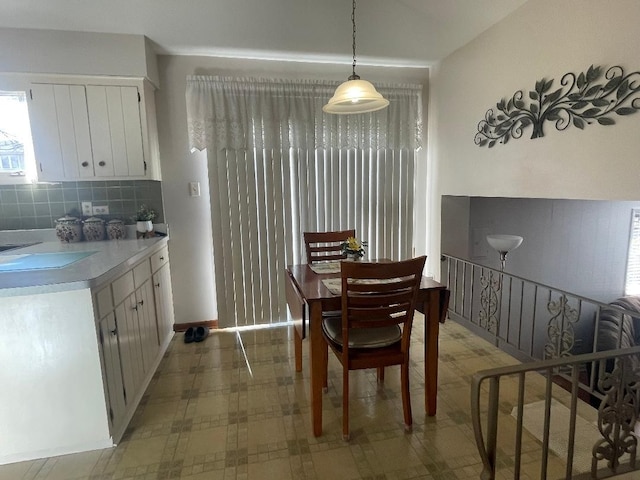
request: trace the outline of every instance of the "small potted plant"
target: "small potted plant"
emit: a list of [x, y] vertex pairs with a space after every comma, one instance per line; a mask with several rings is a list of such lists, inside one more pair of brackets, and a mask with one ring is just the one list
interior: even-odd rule
[[156, 216], [156, 212], [152, 209], [148, 208], [146, 204], [142, 204], [138, 209], [134, 218], [136, 222], [136, 231], [143, 233], [147, 233], [153, 231], [153, 221]]
[[353, 237], [349, 237], [346, 241], [341, 244], [342, 253], [346, 255], [350, 259], [355, 260], [359, 260], [366, 254], [364, 249], [367, 245], [367, 241], [361, 241]]

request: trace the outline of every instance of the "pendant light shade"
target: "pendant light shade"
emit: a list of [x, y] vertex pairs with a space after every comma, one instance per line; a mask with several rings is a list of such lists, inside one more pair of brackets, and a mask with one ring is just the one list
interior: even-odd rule
[[323, 108], [323, 112], [334, 114], [352, 114], [373, 112], [387, 107], [389, 103], [375, 88], [369, 81], [359, 79], [350, 79], [338, 86], [333, 96]]
[[333, 96], [323, 108], [324, 112], [332, 114], [356, 114], [372, 112], [385, 108], [389, 105], [389, 101], [380, 94], [370, 82], [363, 80], [355, 73], [356, 59], [356, 34], [355, 13], [356, 1], [352, 0], [353, 54], [352, 74], [347, 81], [338, 86]]

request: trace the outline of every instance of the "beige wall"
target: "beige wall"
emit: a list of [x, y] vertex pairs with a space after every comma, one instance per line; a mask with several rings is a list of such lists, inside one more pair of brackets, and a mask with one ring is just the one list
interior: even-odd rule
[[[560, 79], [564, 73], [585, 71], [590, 65], [622, 66], [627, 73], [640, 70], [640, 36], [637, 31], [640, 20], [640, 2], [633, 0], [602, 1], [598, 0], [530, 0], [524, 6], [476, 39], [447, 58], [432, 70], [429, 157], [437, 176], [437, 186], [432, 192], [433, 217], [431, 221], [431, 245], [439, 246], [439, 199], [442, 194], [487, 196], [632, 200], [640, 198], [640, 114], [626, 117], [615, 116], [616, 126], [587, 125], [583, 131], [573, 127], [558, 132], [550, 121], [545, 126], [545, 138], [530, 140], [531, 127], [525, 130], [522, 138], [490, 149], [477, 147], [473, 141], [478, 122], [502, 98], [510, 98], [516, 90], [523, 89], [526, 96], [540, 78], [555, 79], [554, 87], [559, 88]], [[432, 249], [429, 254], [436, 257], [439, 252]]]

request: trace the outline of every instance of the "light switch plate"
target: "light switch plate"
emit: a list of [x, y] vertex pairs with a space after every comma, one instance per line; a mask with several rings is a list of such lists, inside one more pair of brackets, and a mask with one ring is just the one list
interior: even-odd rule
[[200, 195], [200, 183], [198, 182], [189, 182], [189, 190], [190, 196], [195, 197], [199, 197]]

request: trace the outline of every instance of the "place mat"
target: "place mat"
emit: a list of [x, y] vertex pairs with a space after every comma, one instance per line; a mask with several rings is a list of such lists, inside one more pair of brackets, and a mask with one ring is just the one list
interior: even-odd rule
[[[327, 279], [322, 279], [322, 282], [329, 291], [334, 295], [341, 295], [342, 287], [342, 278], [329, 278]], [[351, 280], [351, 282], [356, 283], [367, 284], [388, 283], [392, 283], [397, 282], [403, 280], [400, 278], [392, 278], [394, 279], [383, 280], [371, 279], [367, 279]]]
[[329, 279], [322, 279], [322, 282], [329, 291], [334, 295], [341, 295], [341, 293], [342, 283], [341, 285], [342, 279], [340, 278], [331, 278]]
[[331, 274], [340, 273], [341, 269], [339, 260], [338, 262], [323, 262], [317, 263], [310, 265], [310, 267], [314, 273], [319, 274]]

